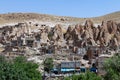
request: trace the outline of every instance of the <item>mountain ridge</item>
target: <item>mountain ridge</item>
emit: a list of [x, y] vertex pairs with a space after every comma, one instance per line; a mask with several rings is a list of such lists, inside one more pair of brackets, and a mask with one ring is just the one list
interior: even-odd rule
[[77, 17], [79, 18], [75, 17], [63, 16], [59, 16], [46, 14], [32, 13], [14, 13], [0, 14], [0, 24], [9, 23], [20, 22], [30, 20], [45, 21], [51, 22], [55, 22], [70, 23], [82, 23], [86, 20], [89, 19], [93, 20], [94, 23], [101, 23], [103, 21], [113, 20], [117, 22], [120, 22], [120, 11], [116, 11], [118, 12], [115, 12], [101, 16], [97, 17], [85, 18], [81, 18]]

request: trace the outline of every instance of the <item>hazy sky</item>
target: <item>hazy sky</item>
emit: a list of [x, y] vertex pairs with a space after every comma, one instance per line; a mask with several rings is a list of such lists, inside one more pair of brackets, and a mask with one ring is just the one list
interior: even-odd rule
[[17, 12], [33, 12], [49, 14], [64, 16], [83, 17], [89, 17], [98, 16], [113, 12], [118, 11], [120, 10], [120, 0], [1, 0], [0, 3], [0, 13]]

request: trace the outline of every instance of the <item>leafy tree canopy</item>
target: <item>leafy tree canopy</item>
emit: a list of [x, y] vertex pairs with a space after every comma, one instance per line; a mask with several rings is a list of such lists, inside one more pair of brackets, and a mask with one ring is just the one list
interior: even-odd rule
[[116, 55], [111, 58], [107, 60], [106, 61], [104, 65], [104, 68], [106, 72], [106, 74], [104, 78], [106, 79], [104, 80], [120, 80], [120, 55]]
[[45, 71], [50, 72], [50, 71], [53, 67], [53, 59], [51, 58], [46, 58], [44, 62], [43, 61], [44, 65], [44, 69]]
[[39, 71], [37, 70], [38, 66], [37, 64], [30, 62], [27, 61], [25, 57], [16, 57], [14, 60], [10, 61], [6, 60], [4, 56], [0, 56], [0, 80], [42, 80], [41, 77], [41, 75]]

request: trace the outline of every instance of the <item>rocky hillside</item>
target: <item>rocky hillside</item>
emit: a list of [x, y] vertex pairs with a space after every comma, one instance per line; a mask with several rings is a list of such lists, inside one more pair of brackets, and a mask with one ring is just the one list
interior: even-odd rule
[[112, 20], [118, 22], [120, 22], [120, 11], [116, 12], [108, 14], [107, 14], [103, 16], [92, 18], [94, 21], [95, 22], [105, 21]]
[[56, 16], [43, 14], [29, 13], [10, 13], [6, 14], [0, 14], [0, 24], [9, 23], [13, 22], [12, 23], [27, 21], [30, 20], [34, 21], [33, 20], [39, 21], [50, 22], [57, 22], [66, 23], [70, 23], [71, 22], [76, 23], [84, 21], [84, 19], [80, 18], [67, 17], [63, 16]]
[[82, 23], [86, 21], [84, 20], [91, 19], [92, 19], [94, 23], [101, 23], [103, 21], [113, 20], [117, 22], [120, 22], [120, 11], [118, 12], [116, 12], [102, 16], [98, 17], [88, 18], [80, 18], [72, 17], [60, 16], [56, 16], [43, 14], [29, 13], [12, 13], [4, 14], [0, 14], [0, 24], [9, 23], [24, 22], [22, 21], [34, 20], [41, 21], [54, 22], [69, 23], [69, 24], [72, 23], [70, 24]]

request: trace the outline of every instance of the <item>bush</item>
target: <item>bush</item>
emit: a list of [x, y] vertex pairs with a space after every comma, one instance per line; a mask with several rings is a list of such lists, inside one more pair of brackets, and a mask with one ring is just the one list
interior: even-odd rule
[[106, 61], [104, 65], [104, 68], [106, 72], [106, 74], [104, 78], [106, 79], [104, 80], [120, 80], [120, 55], [116, 55], [118, 56], [114, 56]]
[[0, 56], [0, 63], [1, 61], [0, 66], [0, 80], [42, 80], [41, 77], [41, 75], [39, 71], [37, 71], [38, 65], [34, 63], [30, 62], [27, 61], [25, 57], [18, 57], [11, 61], [6, 60], [3, 56]]
[[50, 72], [53, 68], [53, 59], [51, 58], [46, 58], [44, 62], [43, 61], [44, 66], [44, 70], [47, 72]]
[[63, 80], [102, 80], [102, 78], [101, 77], [96, 75], [95, 73], [91, 72], [85, 72], [87, 73], [82, 73], [78, 75], [73, 75], [69, 77], [65, 77], [65, 79]]

